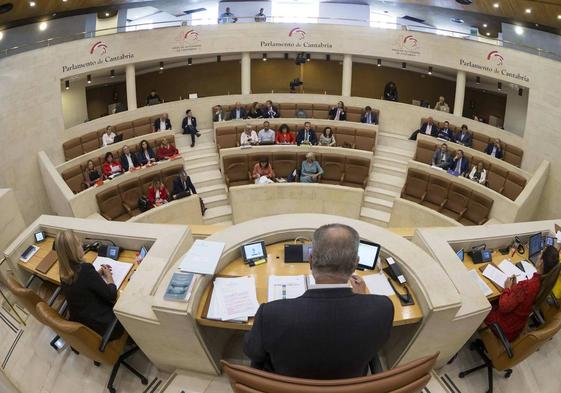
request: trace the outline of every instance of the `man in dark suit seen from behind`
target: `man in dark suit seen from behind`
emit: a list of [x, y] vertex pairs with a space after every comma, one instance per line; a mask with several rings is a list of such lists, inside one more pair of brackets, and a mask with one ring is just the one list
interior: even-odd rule
[[250, 359], [253, 367], [291, 377], [315, 379], [338, 379], [359, 377], [367, 374], [369, 364], [389, 339], [393, 322], [394, 308], [390, 298], [370, 294], [362, 278], [353, 274], [358, 264], [359, 235], [353, 228], [340, 224], [329, 224], [316, 229], [313, 238], [313, 253], [310, 259], [310, 264], [315, 283], [300, 297], [293, 299], [284, 299], [262, 304], [257, 311], [252, 329], [245, 337], [244, 352]]
[[421, 128], [413, 132], [409, 139], [412, 140], [417, 140], [417, 137], [419, 133], [426, 135], [432, 136], [433, 137], [437, 137], [439, 132], [438, 128], [434, 121], [432, 117], [428, 117], [426, 122], [422, 124]]

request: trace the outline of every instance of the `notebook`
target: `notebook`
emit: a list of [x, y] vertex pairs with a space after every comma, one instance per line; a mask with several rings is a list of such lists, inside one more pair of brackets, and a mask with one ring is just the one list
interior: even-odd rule
[[41, 273], [46, 274], [56, 262], [57, 262], [58, 258], [56, 251], [51, 250], [43, 259], [37, 266], [35, 269]]

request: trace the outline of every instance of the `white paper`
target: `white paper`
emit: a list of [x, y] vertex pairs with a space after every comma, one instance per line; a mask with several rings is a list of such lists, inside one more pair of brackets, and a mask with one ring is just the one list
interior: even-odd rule
[[522, 265], [527, 278], [530, 279], [533, 277], [534, 273], [537, 273], [537, 270], [533, 264], [525, 260], [521, 262]]
[[469, 272], [470, 276], [479, 287], [484, 295], [485, 297], [490, 296], [493, 292], [491, 288], [482, 280], [478, 273], [475, 269], [469, 270]]
[[504, 288], [505, 281], [507, 280], [508, 276], [500, 270], [491, 264], [488, 264], [484, 270], [483, 270], [482, 274], [490, 280], [502, 288]]
[[374, 274], [362, 276], [369, 290], [370, 294], [385, 296], [390, 296], [395, 294], [394, 290], [393, 290], [388, 281], [387, 277], [382, 273], [377, 273], [379, 274]]
[[193, 244], [189, 250], [183, 257], [179, 267], [181, 271], [202, 274], [214, 275], [218, 263], [221, 257], [225, 244], [226, 243], [201, 240], [197, 239]]
[[302, 295], [306, 292], [306, 278], [304, 275], [288, 276], [282, 276], [270, 275], [268, 282], [268, 301], [270, 302], [275, 300], [296, 298]]
[[309, 288], [314, 285], [316, 284], [315, 279], [312, 274], [310, 274], [306, 277], [307, 283], [307, 287]]
[[133, 266], [132, 263], [116, 261], [110, 258], [102, 257], [97, 256], [93, 263], [94, 268], [98, 271], [100, 270], [102, 265], [110, 265], [111, 269], [113, 280], [118, 290]]
[[556, 236], [558, 243], [561, 243], [561, 231], [557, 231], [556, 234]]
[[527, 276], [524, 271], [521, 270], [517, 267], [510, 261], [505, 259], [497, 266], [499, 269], [509, 277], [514, 275], [516, 278], [517, 282], [527, 280]]
[[211, 313], [212, 319], [220, 319], [224, 321], [230, 320], [243, 319], [254, 316], [259, 306], [257, 299], [255, 281], [253, 276], [248, 277], [224, 278], [215, 278], [214, 287], [212, 298], [217, 297], [215, 307], [217, 308]]

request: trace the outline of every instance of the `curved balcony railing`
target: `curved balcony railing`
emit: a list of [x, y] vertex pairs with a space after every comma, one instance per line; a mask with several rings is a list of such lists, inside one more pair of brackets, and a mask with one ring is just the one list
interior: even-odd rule
[[[561, 62], [561, 53], [552, 52], [541, 48], [537, 48], [503, 40], [474, 35], [463, 32], [443, 29], [427, 26], [409, 25], [387, 22], [371, 21], [367, 19], [356, 19], [321, 17], [287, 17], [278, 16], [274, 17], [267, 17], [265, 23], [314, 23], [360, 25], [375, 28], [416, 31], [462, 39], [471, 40], [496, 46], [503, 46], [533, 54], [542, 57], [546, 57]], [[139, 30], [186, 26], [204, 25], [226, 23], [234, 23], [232, 19], [236, 19], [237, 23], [245, 23], [252, 22], [257, 23], [254, 16], [236, 16], [227, 21], [220, 18], [213, 18], [166, 21], [132, 24], [104, 29], [80, 32], [81, 33], [50, 37], [40, 41], [24, 43], [13, 47], [0, 49], [0, 58], [40, 48], [76, 40], [95, 37], [101, 35], [124, 33]]]

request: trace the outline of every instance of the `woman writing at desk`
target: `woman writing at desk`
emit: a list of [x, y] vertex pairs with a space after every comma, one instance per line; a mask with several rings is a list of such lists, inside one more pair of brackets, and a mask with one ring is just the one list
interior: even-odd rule
[[485, 320], [485, 324], [489, 325], [493, 323], [497, 323], [510, 342], [514, 341], [525, 328], [534, 305], [536, 304], [536, 298], [540, 302], [544, 300], [547, 295], [550, 294], [559, 275], [559, 252], [552, 246], [546, 247], [535, 266], [537, 271], [530, 279], [517, 283], [515, 277], [511, 277], [506, 280], [504, 290], [499, 298], [498, 302], [493, 308]]
[[[62, 291], [67, 301], [71, 321], [79, 322], [93, 330], [102, 336], [115, 317], [113, 310], [117, 297], [117, 289], [114, 283], [110, 268], [104, 265], [98, 273], [92, 264], [83, 262], [84, 254], [81, 243], [72, 230], [65, 230], [58, 234], [55, 241], [55, 246], [58, 258], [61, 284]], [[118, 338], [123, 334], [123, 327], [118, 323], [111, 336], [111, 340]]]

